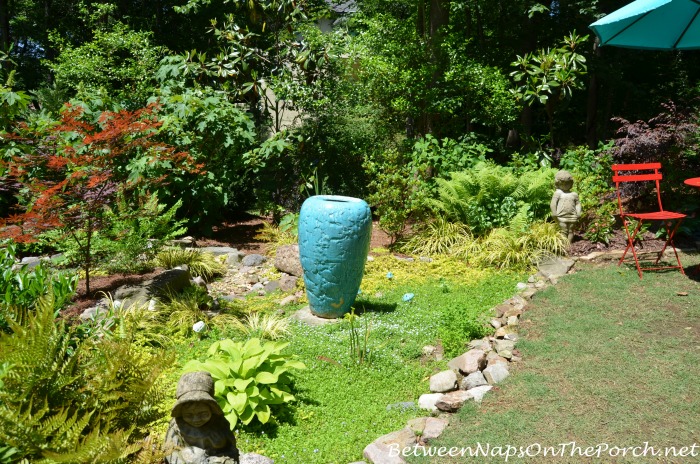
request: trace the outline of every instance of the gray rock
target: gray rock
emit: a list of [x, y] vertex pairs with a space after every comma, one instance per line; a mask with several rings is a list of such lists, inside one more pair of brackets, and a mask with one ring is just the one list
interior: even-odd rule
[[32, 269], [38, 266], [41, 262], [41, 258], [37, 257], [24, 257], [20, 262], [20, 267], [25, 266], [26, 266], [26, 269]]
[[198, 247], [194, 238], [190, 236], [186, 236], [178, 239], [172, 240], [168, 243], [172, 246], [183, 248], [191, 248]]
[[545, 278], [552, 278], [550, 277], [558, 278], [566, 274], [575, 264], [574, 260], [553, 256], [545, 258], [538, 263], [538, 269], [540, 274]]
[[493, 318], [495, 319], [491, 319], [490, 324], [493, 328], [497, 329], [501, 327], [502, 323], [497, 319]]
[[400, 455], [396, 457], [396, 452], [391, 450], [390, 446], [374, 442], [365, 447], [363, 451], [363, 457], [373, 464], [405, 464], [406, 462]]
[[257, 282], [251, 287], [250, 291], [251, 293], [253, 292], [264, 291], [264, 284], [260, 283], [262, 282]]
[[472, 395], [477, 403], [481, 403], [482, 400], [486, 393], [492, 389], [493, 387], [490, 385], [482, 385], [484, 386], [480, 386], [470, 389], [469, 391]]
[[302, 277], [303, 273], [299, 255], [299, 246], [295, 244], [291, 245], [282, 246], [277, 249], [274, 263], [275, 267], [282, 272], [298, 277]]
[[417, 407], [415, 403], [416, 402], [409, 401], [411, 402], [402, 402], [390, 404], [387, 405], [386, 408], [387, 411], [394, 409], [399, 409], [402, 411], [404, 411], [418, 408]]
[[530, 288], [521, 293], [522, 296], [527, 299], [531, 299], [537, 292], [537, 289], [533, 288]]
[[485, 358], [486, 354], [484, 351], [477, 349], [473, 349], [453, 359], [447, 365], [452, 369], [458, 370], [463, 374], [467, 375], [477, 371], [485, 364]]
[[252, 267], [261, 265], [266, 261], [265, 257], [259, 254], [251, 254], [246, 256], [241, 260], [242, 265]]
[[338, 322], [343, 319], [328, 319], [319, 317], [312, 314], [309, 306], [306, 306], [291, 315], [291, 318], [298, 321], [311, 326], [316, 326], [329, 324]]
[[511, 351], [513, 350], [515, 346], [515, 342], [511, 340], [501, 339], [494, 341], [494, 348], [497, 354], [504, 356], [500, 353], [503, 351]]
[[519, 320], [518, 316], [509, 316], [507, 320], [507, 325], [510, 326], [516, 326], [519, 324]]
[[496, 363], [487, 367], [483, 372], [484, 376], [489, 384], [493, 385], [501, 382], [507, 378], [509, 374], [507, 367], [502, 363]]
[[241, 252], [236, 249], [233, 249], [236, 251], [227, 253], [226, 258], [226, 265], [230, 268], [234, 268], [238, 266], [241, 262], [242, 259], [245, 255]]
[[429, 257], [422, 256], [418, 259], [422, 262], [424, 262], [429, 263], [433, 261], [433, 259]]
[[264, 286], [264, 289], [266, 293], [272, 293], [272, 292], [280, 290], [280, 281], [278, 280], [273, 280], [275, 281], [271, 281], [267, 282]]
[[270, 458], [254, 453], [247, 453], [243, 454], [241, 453], [239, 457], [239, 464], [274, 464], [274, 460]]
[[457, 389], [457, 377], [456, 373], [452, 370], [447, 370], [436, 374], [430, 377], [430, 391], [434, 393], [439, 393], [451, 391]]
[[433, 393], [429, 394], [424, 394], [420, 396], [418, 402], [419, 408], [428, 410], [433, 411], [437, 410], [436, 404], [440, 399], [444, 395], [441, 393]]
[[298, 277], [290, 275], [283, 274], [280, 280], [280, 287], [282, 291], [290, 293], [296, 291], [297, 281], [298, 283]]
[[478, 339], [470, 341], [468, 345], [469, 349], [477, 349], [482, 351], [486, 354], [492, 350], [491, 344], [487, 337], [482, 339]]
[[516, 295], [505, 301], [507, 302], [505, 303], [507, 304], [513, 307], [513, 308], [522, 310], [526, 307], [528, 303], [527, 302], [524, 298], [519, 295]]
[[191, 283], [194, 285], [202, 287], [206, 289], [207, 287], [207, 285], [205, 281], [201, 276], [198, 276], [191, 279]]
[[447, 412], [456, 412], [469, 400], [474, 398], [469, 391], [458, 390], [451, 392], [445, 394], [437, 401], [436, 406], [439, 410]]
[[469, 390], [480, 386], [487, 385], [487, 382], [481, 371], [476, 371], [463, 378], [461, 383], [460, 388], [464, 390]]
[[420, 439], [423, 443], [428, 443], [433, 440], [439, 437], [448, 425], [449, 423], [448, 419], [436, 418], [431, 417], [427, 418], [424, 429]]
[[298, 302], [299, 298], [295, 295], [288, 295], [285, 297], [279, 302], [280, 306], [284, 306]]
[[380, 444], [389, 446], [393, 444], [399, 445], [399, 449], [410, 448], [416, 444], [416, 436], [413, 430], [409, 427], [404, 427], [403, 429], [384, 435], [376, 439], [373, 443]]
[[255, 284], [259, 282], [260, 280], [259, 276], [256, 274], [246, 274], [244, 279], [247, 284]]
[[409, 427], [414, 433], [417, 436], [422, 434], [428, 419], [427, 417], [417, 417], [419, 418], [412, 419], [407, 422], [407, 427]]
[[164, 271], [152, 278], [142, 282], [141, 284], [132, 286], [129, 285], [121, 287], [114, 292], [113, 300], [121, 300], [125, 307], [135, 305], [148, 304], [151, 299], [169, 293], [177, 293], [186, 287], [191, 285], [190, 281], [191, 279], [189, 271], [177, 268]]
[[197, 249], [201, 252], [209, 253], [215, 256], [227, 255], [231, 253], [238, 253], [238, 249], [230, 247], [211, 246], [209, 247], [204, 247]]
[[527, 284], [525, 283], [519, 282], [518, 284], [517, 282], [516, 289], [518, 291], [522, 291], [528, 288]]

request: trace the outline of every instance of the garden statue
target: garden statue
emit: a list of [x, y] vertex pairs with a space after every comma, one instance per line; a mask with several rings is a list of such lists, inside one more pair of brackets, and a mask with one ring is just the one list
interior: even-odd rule
[[582, 213], [580, 201], [577, 193], [570, 191], [573, 186], [574, 181], [572, 175], [567, 171], [561, 170], [556, 173], [555, 178], [555, 184], [556, 190], [552, 198], [550, 205], [552, 215], [558, 222], [562, 232], [570, 242], [573, 238], [573, 230], [574, 226], [580, 217]]
[[166, 449], [170, 453], [166, 458], [167, 464], [239, 464], [239, 455], [234, 435], [230, 429], [229, 423], [225, 418], [222, 410], [214, 398], [214, 382], [209, 372], [194, 372], [183, 374], [178, 383], [176, 393], [177, 400], [172, 410], [172, 419], [167, 432], [165, 441]]

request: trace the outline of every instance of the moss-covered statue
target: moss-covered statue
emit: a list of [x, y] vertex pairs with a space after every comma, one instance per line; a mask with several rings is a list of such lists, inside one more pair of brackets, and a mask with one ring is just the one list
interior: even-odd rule
[[555, 178], [555, 184], [556, 190], [552, 198], [550, 205], [552, 216], [557, 220], [563, 234], [567, 237], [570, 242], [573, 238], [573, 230], [575, 225], [582, 213], [581, 206], [578, 194], [570, 191], [574, 184], [573, 176], [567, 171], [561, 170], [556, 173]]
[[213, 397], [214, 391], [214, 382], [209, 372], [194, 372], [183, 374], [178, 383], [176, 393], [177, 401], [172, 410], [172, 418], [166, 435], [165, 444], [170, 453], [166, 458], [167, 464], [239, 464], [239, 455], [235, 438], [221, 409]]

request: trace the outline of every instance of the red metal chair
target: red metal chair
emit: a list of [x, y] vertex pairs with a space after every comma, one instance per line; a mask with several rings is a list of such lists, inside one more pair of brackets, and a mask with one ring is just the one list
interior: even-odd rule
[[[686, 216], [685, 214], [667, 211], [663, 209], [660, 192], [660, 187], [659, 183], [662, 178], [660, 171], [661, 163], [644, 163], [642, 164], [621, 164], [613, 165], [612, 169], [614, 173], [613, 178], [616, 188], [620, 213], [628, 238], [628, 244], [618, 263], [618, 266], [624, 261], [627, 251], [631, 249], [639, 275], [641, 280], [643, 270], [677, 269], [685, 275], [676, 249], [673, 242], [673, 237], [679, 225]], [[667, 230], [667, 239], [653, 266], [657, 266], [665, 250], [669, 244], [673, 248], [678, 266], [641, 267], [634, 246], [634, 241], [644, 221], [660, 221]], [[645, 182], [650, 181], [655, 181], [659, 211], [644, 213], [632, 213], [624, 211], [620, 190], [620, 184], [627, 182]], [[632, 234], [630, 233], [628, 218], [638, 219], [638, 223]], [[628, 171], [635, 171], [621, 176], [620, 172]]]

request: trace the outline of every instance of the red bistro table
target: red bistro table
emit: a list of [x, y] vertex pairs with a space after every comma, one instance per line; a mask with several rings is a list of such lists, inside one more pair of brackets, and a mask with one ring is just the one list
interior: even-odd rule
[[700, 188], [700, 177], [695, 177], [697, 178], [692, 178], [684, 180], [684, 182], [685, 184], [693, 187]]

